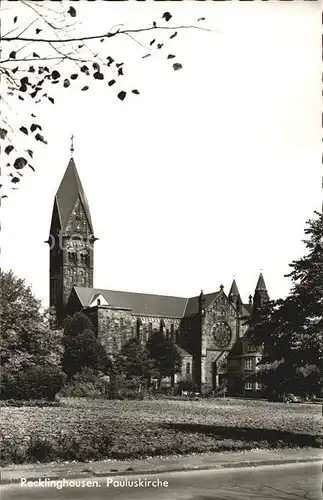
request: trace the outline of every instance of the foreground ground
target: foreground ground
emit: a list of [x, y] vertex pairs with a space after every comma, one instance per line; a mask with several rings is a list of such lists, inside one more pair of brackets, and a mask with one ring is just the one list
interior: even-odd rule
[[[204, 471], [195, 471], [144, 476], [132, 476], [130, 480], [147, 479], [153, 481], [158, 479], [164, 486], [154, 487], [137, 487], [121, 486], [127, 477], [118, 476], [112, 478], [116, 483], [107, 482], [107, 478], [96, 479], [91, 488], [75, 488], [71, 486], [59, 490], [54, 487], [48, 488], [27, 488], [20, 485], [10, 485], [2, 487], [1, 500], [59, 500], [63, 499], [76, 500], [86, 499], [97, 500], [106, 499], [135, 500], [207, 500], [211, 499], [224, 500], [281, 500], [297, 500], [301, 499], [314, 500], [321, 500], [321, 467], [320, 463], [308, 464], [271, 466], [241, 469], [232, 469]], [[163, 482], [167, 480], [167, 487]]]
[[167, 400], [123, 401], [76, 399], [65, 399], [60, 407], [47, 407], [43, 408], [31, 407], [7, 407], [1, 409], [1, 428], [2, 446], [1, 455], [3, 464], [60, 460], [86, 460], [108, 458], [128, 458], [158, 455], [183, 454], [197, 452], [304, 446], [319, 447], [321, 443], [321, 409], [320, 405], [302, 404], [290, 405], [260, 401], [225, 399], [190, 401]]

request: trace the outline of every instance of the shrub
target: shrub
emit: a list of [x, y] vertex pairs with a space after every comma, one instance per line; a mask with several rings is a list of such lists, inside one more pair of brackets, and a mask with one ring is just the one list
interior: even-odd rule
[[54, 401], [56, 395], [63, 385], [65, 378], [64, 374], [59, 367], [52, 365], [37, 365], [33, 364], [26, 367], [21, 371], [15, 371], [9, 366], [5, 366], [2, 373], [0, 389], [0, 395], [1, 399], [29, 400], [46, 399]]

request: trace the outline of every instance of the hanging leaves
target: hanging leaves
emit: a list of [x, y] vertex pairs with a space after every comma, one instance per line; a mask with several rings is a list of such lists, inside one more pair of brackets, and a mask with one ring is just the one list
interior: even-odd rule
[[123, 69], [121, 66], [118, 70], [118, 76], [123, 76]]
[[35, 173], [35, 168], [30, 164], [28, 164], [28, 168], [29, 166]]
[[162, 17], [167, 23], [172, 17], [172, 16], [169, 12], [165, 12]]
[[29, 149], [27, 149], [27, 151], [30, 157], [33, 158], [33, 151]]
[[55, 80], [59, 79], [61, 75], [60, 74], [57, 70], [53, 70], [55, 71], [52, 71], [51, 75], [54, 80]]
[[25, 134], [28, 135], [28, 130], [25, 126], [21, 126], [19, 130]]
[[0, 137], [1, 139], [5, 139], [5, 138], [7, 134], [7, 130], [3, 128], [0, 128]]
[[175, 58], [175, 55], [171, 54], [170, 53], [167, 57], [167, 59], [170, 59]]
[[173, 33], [170, 37], [170, 39], [172, 39], [176, 37], [178, 33], [177, 31]]
[[114, 85], [116, 82], [117, 81], [113, 79], [109, 81], [108, 84], [110, 86]]
[[8, 156], [14, 148], [14, 147], [13, 145], [9, 145], [5, 148], [5, 152]]
[[48, 95], [48, 99], [53, 105], [54, 103], [54, 98], [53, 98], [49, 96]]
[[42, 130], [42, 127], [40, 125], [36, 124], [32, 124], [30, 128], [31, 132], [33, 132], [37, 130], [37, 129]]
[[16, 59], [16, 51], [11, 51], [9, 55], [9, 59]]
[[14, 23], [16, 23], [18, 19], [18, 18], [16, 15], [13, 20]]
[[76, 80], [78, 78], [78, 74], [74, 73], [76, 74], [73, 74], [70, 76], [71, 80]]
[[76, 9], [72, 6], [70, 6], [68, 12], [69, 15], [74, 18], [75, 16], [76, 18]]
[[132, 92], [134, 94], [139, 95], [140, 93], [137, 89], [133, 89]]
[[71, 85], [69, 80], [67, 78], [65, 79], [64, 80], [63, 87], [66, 88], [67, 88]]
[[35, 136], [35, 138], [36, 140], [44, 143], [45, 144], [47, 144], [47, 142], [41, 134], [37, 133]]
[[11, 179], [11, 182], [15, 184], [19, 182], [20, 182], [20, 178], [15, 176]]
[[23, 157], [18, 157], [14, 162], [13, 167], [17, 170], [23, 169], [26, 165], [27, 164], [27, 160]]
[[104, 79], [104, 75], [98, 71], [94, 73], [93, 76], [95, 79], [102, 80]]
[[88, 90], [90, 88], [88, 86], [84, 86], [81, 90], [84, 91]]
[[124, 100], [126, 96], [126, 92], [124, 91], [120, 91], [117, 96], [122, 102]]
[[179, 63], [174, 63], [173, 65], [173, 69], [176, 70], [174, 71], [182, 69], [182, 65]]

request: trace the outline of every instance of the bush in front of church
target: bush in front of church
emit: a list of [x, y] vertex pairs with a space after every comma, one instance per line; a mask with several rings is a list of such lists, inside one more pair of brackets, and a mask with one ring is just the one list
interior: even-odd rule
[[1, 399], [32, 400], [46, 399], [50, 401], [54, 401], [56, 395], [63, 385], [65, 378], [63, 373], [59, 366], [49, 365], [29, 364], [21, 370], [17, 370], [11, 365], [5, 367], [2, 372], [0, 386], [0, 391]]
[[61, 367], [63, 347], [62, 342], [62, 332], [50, 330], [50, 316], [49, 311], [42, 311], [41, 303], [33, 294], [31, 289], [24, 280], [17, 277], [12, 271], [6, 272], [0, 270], [0, 288], [1, 304], [0, 327], [1, 334], [0, 343], [1, 372], [0, 389], [0, 399], [31, 400], [40, 399], [53, 400], [63, 384], [65, 377]]
[[68, 383], [78, 374], [85, 373], [84, 370], [92, 370], [93, 374], [97, 375], [101, 372], [105, 374], [109, 373], [111, 367], [111, 363], [104, 348], [94, 332], [91, 321], [84, 313], [78, 312], [71, 317], [68, 317], [65, 322], [63, 341], [64, 348], [63, 361], [63, 369], [67, 376]]

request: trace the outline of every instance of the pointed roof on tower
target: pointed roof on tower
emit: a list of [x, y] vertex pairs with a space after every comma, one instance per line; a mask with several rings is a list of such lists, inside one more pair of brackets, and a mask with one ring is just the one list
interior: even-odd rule
[[61, 224], [61, 229], [65, 230], [72, 211], [78, 199], [80, 199], [82, 205], [91, 230], [93, 233], [93, 227], [88, 202], [83, 189], [73, 157], [71, 157], [64, 175], [56, 194], [55, 200]]
[[229, 298], [232, 297], [240, 297], [240, 294], [238, 289], [237, 284], [235, 279], [234, 278], [229, 292]]
[[266, 285], [264, 279], [262, 272], [260, 272], [260, 273], [257, 284], [255, 290], [256, 291], [267, 291]]

